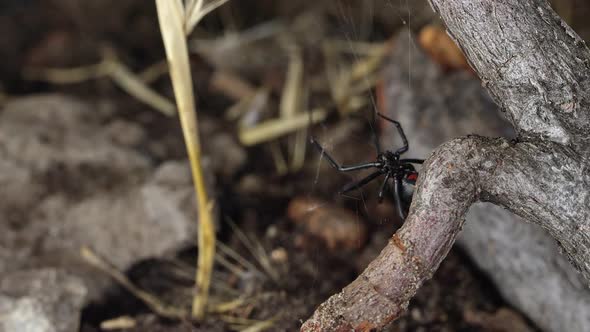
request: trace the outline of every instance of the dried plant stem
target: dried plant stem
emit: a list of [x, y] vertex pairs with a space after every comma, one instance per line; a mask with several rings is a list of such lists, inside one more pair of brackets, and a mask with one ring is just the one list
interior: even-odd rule
[[195, 319], [202, 319], [205, 315], [215, 254], [215, 241], [214, 221], [212, 213], [213, 202], [208, 199], [201, 163], [201, 155], [193, 90], [184, 25], [184, 10], [180, 1], [156, 0], [159, 21], [169, 64], [170, 72], [184, 137], [191, 166], [199, 211], [199, 220], [198, 243], [199, 250], [198, 265], [196, 276], [196, 293], [193, 301], [192, 314]]
[[154, 295], [139, 288], [135, 285], [122, 273], [104, 259], [95, 253], [90, 248], [82, 247], [80, 253], [83, 259], [88, 263], [107, 274], [119, 283], [123, 287], [146, 304], [151, 309], [158, 315], [171, 319], [185, 319], [189, 313], [181, 308], [177, 308], [164, 303]]
[[72, 84], [108, 77], [112, 79], [114, 83], [135, 98], [168, 116], [173, 116], [176, 112], [176, 106], [166, 98], [149, 87], [147, 82], [141, 77], [134, 73], [127, 67], [111, 52], [105, 52], [102, 61], [96, 64], [72, 68], [26, 68], [23, 73], [24, 78], [30, 80], [37, 80], [49, 82], [53, 84]]
[[188, 0], [186, 1], [185, 22], [185, 31], [186, 35], [189, 35], [201, 19], [209, 13], [229, 0]]
[[[242, 128], [239, 133], [239, 138], [241, 143], [247, 146], [250, 146], [275, 139], [282, 136], [305, 128], [310, 125], [310, 114], [305, 113], [299, 113], [288, 119], [279, 118], [268, 120], [254, 127]], [[314, 124], [322, 121], [326, 119], [328, 113], [326, 109], [321, 108], [317, 108], [310, 111], [312, 120], [311, 123]]]

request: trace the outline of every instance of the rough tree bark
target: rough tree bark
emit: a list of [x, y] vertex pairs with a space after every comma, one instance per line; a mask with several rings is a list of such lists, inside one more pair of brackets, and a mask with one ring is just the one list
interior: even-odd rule
[[[466, 217], [465, 226], [457, 240], [475, 262], [492, 280], [505, 299], [528, 316], [542, 331], [553, 332], [569, 331], [574, 332], [590, 331], [590, 291], [583, 278], [559, 251], [555, 242], [547, 232], [537, 225], [524, 222], [521, 218], [502, 208], [489, 203], [478, 203], [471, 207]], [[455, 137], [472, 133], [488, 136], [516, 137], [510, 125], [501, 115], [497, 106], [481, 86], [481, 81], [467, 71], [446, 72], [419, 48], [416, 41], [405, 31], [399, 31], [389, 64], [384, 71], [384, 95], [381, 111], [401, 122], [411, 146], [408, 157], [420, 158], [427, 155], [439, 145]], [[383, 146], [396, 146], [400, 144], [397, 130], [382, 122], [381, 141]]]
[[401, 314], [420, 285], [432, 275], [448, 252], [461, 228], [468, 209], [475, 202], [484, 201], [496, 204], [546, 229], [560, 245], [571, 262], [586, 279], [590, 281], [590, 194], [590, 168], [587, 160], [590, 149], [590, 52], [583, 41], [557, 16], [545, 0], [430, 0], [431, 5], [444, 21], [449, 33], [463, 50], [475, 70], [518, 134], [518, 140], [512, 141], [474, 136], [455, 139], [439, 147], [425, 162], [407, 220], [380, 254], [354, 282], [326, 301], [302, 327], [302, 331], [364, 331], [385, 326]]

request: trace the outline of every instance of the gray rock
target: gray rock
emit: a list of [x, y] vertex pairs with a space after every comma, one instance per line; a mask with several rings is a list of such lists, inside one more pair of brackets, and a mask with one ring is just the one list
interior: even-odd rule
[[30, 298], [24, 298], [16, 299], [0, 295], [0, 332], [57, 332], [57, 331], [50, 321], [50, 317], [46, 316], [41, 303], [37, 300]]
[[61, 195], [55, 195], [45, 200], [38, 210], [39, 215], [46, 217], [36, 221], [28, 230], [33, 234], [39, 234], [37, 247], [44, 252], [55, 253], [76, 252], [83, 246], [89, 246], [120, 269], [125, 269], [136, 261], [150, 257], [158, 257], [173, 249], [177, 249], [182, 245], [195, 238], [196, 220], [194, 209], [194, 197], [189, 169], [185, 163], [167, 162], [156, 171], [154, 177], [142, 185], [128, 187], [116, 192], [98, 193], [79, 202], [72, 203]]
[[[148, 158], [132, 148], [144, 137], [143, 130], [134, 124], [118, 122], [105, 126], [94, 108], [77, 100], [57, 95], [48, 95], [23, 98], [8, 104], [0, 112], [0, 275], [25, 268], [58, 267], [82, 277], [89, 289], [90, 298], [95, 299], [109, 283], [109, 278], [91, 268], [80, 259], [79, 250], [82, 246], [88, 246], [123, 270], [142, 259], [160, 256], [196, 240], [197, 218], [191, 175], [187, 162], [167, 162], [156, 169]], [[120, 130], [128, 131], [124, 136]]]
[[5, 332], [73, 332], [79, 330], [80, 312], [84, 304], [87, 292], [83, 282], [78, 278], [61, 271], [53, 269], [42, 269], [16, 272], [3, 277], [0, 281], [0, 331]]
[[78, 199], [122, 184], [136, 182], [143, 177], [151, 168], [149, 160], [137, 152], [124, 146], [114, 143], [110, 136], [101, 126], [100, 119], [93, 108], [74, 99], [56, 95], [45, 95], [19, 99], [5, 105], [0, 112], [0, 178], [0, 210], [9, 211], [8, 220], [14, 228], [24, 228], [30, 219], [23, 217], [37, 206], [41, 200], [55, 193], [66, 193], [73, 199]]

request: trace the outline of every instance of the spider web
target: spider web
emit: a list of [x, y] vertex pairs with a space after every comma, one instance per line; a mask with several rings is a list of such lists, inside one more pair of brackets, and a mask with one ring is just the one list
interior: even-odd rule
[[[344, 0], [337, 0], [334, 5], [338, 8], [339, 22], [343, 37], [348, 43], [349, 49], [354, 61], [361, 61], [354, 42], [366, 40], [371, 31], [372, 26], [370, 21], [364, 28], [354, 22], [354, 18], [347, 7]], [[349, 134], [347, 140], [356, 143], [365, 143], [373, 149], [377, 148], [383, 150], [392, 148], [389, 141], [386, 147], [379, 142], [379, 133], [377, 129], [377, 125], [376, 116], [378, 109], [374, 88], [367, 92], [370, 103], [369, 107], [365, 107], [357, 113], [363, 117], [366, 124], [369, 129], [369, 136], [365, 133], [358, 135], [353, 133]], [[396, 13], [399, 20], [403, 25], [407, 27], [407, 37], [410, 43], [413, 41], [411, 27], [411, 8], [407, 0], [398, 0], [398, 6], [396, 7], [393, 0], [386, 0], [385, 5], [391, 7], [392, 11]], [[321, 175], [330, 176], [336, 176], [321, 170], [322, 166], [326, 161], [324, 156], [320, 154], [315, 167], [315, 172], [308, 196], [312, 196], [316, 191], [316, 186], [320, 186]], [[357, 208], [357, 215], [361, 212], [360, 208], [366, 213], [368, 210], [366, 196], [362, 188], [352, 193], [343, 195], [344, 197], [358, 201]], [[340, 163], [339, 153], [338, 149], [334, 149], [334, 141], [328, 136], [324, 141], [320, 142], [327, 153], [332, 154]], [[352, 173], [346, 173], [349, 182], [357, 181], [367, 174], [361, 172], [356, 172]], [[412, 85], [411, 76], [412, 58], [411, 50], [408, 54], [408, 85]], [[374, 14], [374, 2], [370, 1], [365, 4], [368, 11], [366, 16], [372, 18]], [[314, 129], [321, 130], [324, 135], [327, 131], [326, 124], [322, 123]], [[364, 83], [368, 85], [370, 84], [369, 80], [365, 76]], [[357, 160], [356, 163], [367, 162], [371, 160]], [[347, 121], [347, 117], [343, 117], [338, 121]], [[311, 129], [310, 130], [311, 135], [318, 133]], [[329, 171], [333, 173], [338, 171], [331, 169]], [[343, 187], [346, 182], [342, 183]]]
[[[339, 24], [341, 28], [343, 38], [347, 41], [349, 49], [354, 61], [360, 60], [354, 41], [361, 41], [366, 40], [373, 27], [370, 21], [365, 27], [356, 24], [345, 0], [336, 0], [334, 5], [338, 7]], [[358, 112], [369, 129], [369, 135], [365, 132], [359, 135], [355, 134], [348, 134], [346, 140], [352, 143], [365, 144], [375, 151], [375, 146], [384, 150], [392, 148], [389, 142], [386, 147], [379, 143], [379, 133], [377, 129], [376, 115], [378, 107], [374, 89], [370, 89], [367, 93], [370, 102], [369, 107], [364, 108]], [[355, 208], [357, 227], [357, 233], [360, 233], [360, 223], [366, 222], [363, 216], [369, 213], [368, 199], [376, 199], [376, 195], [364, 191], [371, 190], [364, 187], [355, 191], [351, 194], [343, 195], [346, 201], [356, 201]], [[326, 168], [322, 166], [328, 162], [322, 153], [319, 158], [313, 158], [309, 160], [316, 160], [315, 171], [308, 195], [308, 199], [316, 195], [317, 189], [321, 185], [321, 181], [327, 177], [337, 176], [343, 178], [333, 167]], [[411, 20], [412, 12], [407, 0], [398, 0], [397, 7], [393, 0], [386, 0], [385, 4], [397, 14], [397, 19], [406, 27], [408, 40], [412, 43]], [[327, 131], [327, 125], [322, 123], [307, 132], [315, 136], [319, 129], [325, 138], [321, 143], [326, 152], [330, 153], [338, 162], [342, 162], [337, 148], [335, 149], [333, 140], [325, 135]], [[350, 182], [357, 181], [368, 174], [361, 172], [346, 173], [347, 181], [341, 183], [341, 187]], [[366, 1], [367, 17], [373, 17], [375, 8], [373, 1]], [[411, 79], [412, 57], [410, 52], [408, 56], [407, 63], [409, 70], [408, 85], [411, 85]], [[312, 255], [319, 257], [323, 254], [319, 250]], [[356, 160], [355, 163], [369, 162], [373, 160]], [[388, 223], [388, 220], [377, 220], [379, 224]], [[339, 121], [349, 121], [348, 117], [341, 117]], [[313, 280], [312, 288], [320, 280]], [[371, 84], [365, 76], [364, 83]], [[316, 271], [320, 270], [319, 266], [315, 266]], [[313, 153], [318, 153], [314, 148]], [[335, 200], [338, 195], [334, 195]]]

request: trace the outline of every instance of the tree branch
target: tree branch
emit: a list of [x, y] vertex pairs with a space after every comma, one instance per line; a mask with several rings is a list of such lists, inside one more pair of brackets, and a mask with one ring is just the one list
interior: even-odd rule
[[590, 286], [590, 201], [590, 169], [587, 161], [570, 148], [556, 143], [543, 141], [517, 143], [513, 148], [502, 151], [496, 164], [488, 164], [487, 168], [494, 168], [494, 172], [482, 173], [481, 199], [504, 207], [528, 221], [535, 223], [545, 228], [564, 250], [569, 260], [582, 274]]
[[[478, 200], [489, 201], [499, 204], [524, 217], [545, 227], [565, 249], [569, 257], [586, 278], [590, 281], [590, 219], [583, 217], [589, 212], [580, 206], [588, 197], [588, 193], [583, 191], [590, 179], [582, 174], [583, 169], [579, 158], [565, 147], [549, 142], [537, 144], [527, 143], [511, 143], [504, 139], [494, 139], [474, 136], [453, 140], [440, 146], [426, 162], [411, 208], [411, 213], [403, 227], [396, 233], [381, 253], [356, 280], [319, 307], [312, 317], [302, 326], [302, 331], [350, 330], [365, 331], [382, 328], [399, 316], [422, 283], [431, 277], [452, 246], [463, 224], [465, 215], [469, 207]], [[576, 177], [585, 181], [575, 181]]]
[[546, 0], [429, 0], [435, 11], [439, 13], [446, 25], [449, 33], [462, 49], [485, 86], [522, 138], [540, 137], [556, 142], [570, 145], [580, 152], [589, 153], [590, 111], [590, 52], [583, 41], [551, 8]]
[[438, 148], [424, 164], [406, 223], [393, 237], [381, 253], [355, 281], [324, 303], [302, 327], [302, 331], [365, 331], [382, 328], [401, 314], [416, 291], [426, 279], [430, 278], [450, 249], [463, 224], [466, 212], [473, 203], [480, 200], [493, 202], [547, 229], [565, 250], [570, 259], [586, 279], [590, 281], [590, 238], [589, 197], [590, 170], [585, 157], [590, 149], [590, 115], [588, 111], [590, 96], [589, 51], [576, 34], [560, 20], [544, 0], [430, 0], [433, 7], [439, 13], [496, 100], [502, 107], [519, 134], [520, 143], [474, 136], [452, 140]]
[[[482, 271], [490, 277], [504, 299], [528, 316], [541, 330], [549, 332], [570, 331], [590, 331], [590, 291], [583, 276], [576, 271], [550, 234], [536, 224], [526, 223], [521, 218], [502, 208], [491, 204], [476, 204], [468, 210], [465, 225], [457, 239], [456, 245], [461, 245]], [[408, 139], [411, 143], [411, 156], [428, 156], [434, 148], [458, 135], [466, 135], [472, 133], [490, 137], [501, 136], [511, 138], [515, 136], [507, 122], [502, 120], [497, 107], [482, 88], [479, 81], [466, 72], [446, 72], [421, 50], [414, 47], [416, 41], [408, 37], [408, 31], [399, 31], [394, 50], [384, 75], [384, 100], [382, 112], [402, 122]], [[381, 133], [383, 142], [393, 142], [396, 130], [386, 125]], [[409, 55], [413, 58], [411, 68], [407, 66]]]
[[483, 161], [483, 155], [478, 154], [479, 146], [489, 144], [486, 139], [478, 137], [453, 140], [440, 147], [424, 164], [425, 171], [420, 175], [417, 192], [411, 208], [411, 212], [405, 223], [379, 255], [356, 280], [319, 307], [311, 319], [303, 325], [302, 331], [368, 331], [374, 328], [381, 328], [399, 316], [406, 308], [408, 303], [425, 279], [430, 278], [450, 249], [464, 221], [464, 216], [470, 206], [478, 196], [477, 173], [478, 167]]

